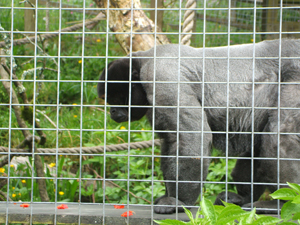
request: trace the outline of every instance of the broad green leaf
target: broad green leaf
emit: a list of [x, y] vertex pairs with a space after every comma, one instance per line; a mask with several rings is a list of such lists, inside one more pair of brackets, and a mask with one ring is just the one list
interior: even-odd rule
[[211, 222], [211, 224], [215, 224], [216, 220], [216, 216], [215, 209], [211, 201], [203, 197], [203, 198], [200, 203], [201, 209], [203, 214], [205, 218]]
[[294, 190], [299, 194], [300, 194], [300, 185], [299, 185], [295, 183], [291, 183], [287, 182], [287, 183], [289, 186], [290, 187]]
[[183, 206], [182, 206], [185, 212], [189, 218], [192, 224], [194, 224], [194, 220], [193, 215], [190, 210], [187, 209]]
[[223, 211], [225, 207], [221, 205], [214, 205], [215, 212], [217, 216]]
[[97, 146], [93, 143], [86, 143], [85, 142], [84, 147], [92, 147]]
[[257, 214], [256, 216], [256, 220], [257, 220], [261, 218], [266, 217], [266, 215], [261, 214]]
[[[197, 225], [213, 225], [211, 222], [204, 218], [198, 218], [194, 220], [194, 224]], [[188, 225], [191, 225], [191, 223], [188, 223]]]
[[238, 211], [239, 211], [243, 212], [244, 210], [240, 208], [242, 207], [233, 204], [227, 207], [223, 207], [225, 208], [221, 211], [220, 216], [225, 215], [223, 214], [227, 214], [228, 210], [229, 212], [231, 211], [235, 211], [233, 210]]
[[155, 223], [162, 225], [184, 225], [188, 224], [182, 221], [175, 220], [169, 219], [165, 219], [167, 220], [162, 220], [160, 221], [154, 220]]
[[289, 200], [293, 200], [297, 195], [295, 190], [288, 188], [282, 188], [278, 190], [271, 194], [269, 195], [274, 199]]
[[63, 170], [64, 163], [65, 159], [65, 157], [60, 157], [58, 161], [57, 174], [58, 177], [60, 177]]
[[281, 217], [284, 221], [288, 221], [288, 220], [292, 219], [293, 215], [294, 214], [298, 212], [300, 212], [300, 204], [295, 204], [290, 201], [289, 201], [285, 203], [281, 209]]
[[292, 220], [299, 220], [300, 218], [300, 212], [298, 212], [294, 214], [292, 218]]
[[241, 220], [241, 218], [251, 213], [252, 212], [247, 212], [243, 210], [238, 206], [234, 206], [232, 205], [230, 206], [225, 208], [220, 214], [217, 221], [217, 224], [223, 224], [221, 225], [237, 220]]
[[195, 218], [197, 221], [198, 217], [199, 219], [202, 214], [201, 209], [201, 208], [199, 207], [196, 214]]
[[298, 195], [293, 199], [292, 203], [299, 204], [300, 202], [300, 195]]
[[71, 202], [74, 198], [75, 194], [78, 189], [79, 183], [77, 180], [70, 180], [69, 182], [71, 185], [68, 195], [71, 200]]
[[262, 217], [254, 222], [253, 225], [274, 225], [280, 222], [281, 221], [283, 220], [270, 216], [265, 216], [263, 217]]
[[238, 207], [239, 207], [239, 206], [232, 203], [229, 203], [221, 200], [225, 207], [233, 206]]
[[283, 222], [279, 224], [282, 225], [294, 225], [298, 223], [290, 222]]
[[252, 224], [254, 222], [256, 209], [254, 208], [250, 213], [249, 211], [249, 215], [245, 215], [241, 220], [240, 223], [241, 225], [244, 224]]

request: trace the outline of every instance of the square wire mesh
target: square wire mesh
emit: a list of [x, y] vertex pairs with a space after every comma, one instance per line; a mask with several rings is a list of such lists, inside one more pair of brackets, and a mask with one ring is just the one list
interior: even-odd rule
[[[298, 38], [300, 33], [299, 20], [299, 1], [222, 1], [209, 0], [195, 2], [191, 9], [187, 1], [120, 1], [118, 7], [105, 1], [47, 0], [22, 2], [10, 0], [4, 0], [0, 7], [1, 84], [0, 93], [1, 120], [0, 125], [0, 186], [3, 209], [1, 222], [6, 224], [13, 223], [9, 216], [23, 203], [28, 204], [28, 215], [36, 214], [33, 207], [43, 203], [44, 208], [52, 207], [53, 223], [57, 222], [62, 211], [56, 207], [64, 203], [76, 214], [77, 223], [100, 212], [103, 218], [96, 223], [103, 224], [113, 223], [108, 217], [120, 217], [123, 212], [135, 211], [134, 215], [127, 218], [126, 223], [134, 223], [140, 208], [146, 209], [150, 225], [158, 218], [154, 211], [154, 201], [165, 193], [164, 182], [175, 185], [175, 205], [180, 206], [181, 202], [178, 196], [183, 192], [178, 187], [184, 183], [201, 185], [196, 205], [188, 204], [197, 211], [201, 195], [214, 201], [217, 195], [223, 191], [237, 191], [235, 185], [248, 185], [250, 194], [250, 208], [256, 200], [255, 186], [274, 186], [278, 188], [286, 184], [283, 180], [297, 183], [296, 174], [289, 174], [281, 165], [292, 164], [295, 171], [299, 167], [297, 157], [299, 132], [294, 121], [293, 129], [285, 130], [286, 122], [282, 120], [287, 112], [299, 113], [299, 103], [286, 104], [282, 99], [288, 86], [299, 85], [299, 80], [285, 80], [282, 66], [286, 62], [292, 62], [294, 66], [299, 65], [299, 54], [287, 55], [282, 47], [285, 37]], [[151, 76], [140, 81], [131, 78], [127, 81], [113, 80], [107, 81], [107, 70], [104, 79], [105, 95], [103, 100], [98, 97], [97, 87], [100, 74], [112, 61], [127, 57], [129, 62], [128, 74], [132, 75], [133, 63], [139, 56], [134, 53], [138, 50], [147, 50], [153, 46], [152, 56], [141, 53], [145, 62], [151, 62], [149, 68], [144, 67], [143, 74]], [[133, 120], [130, 112], [141, 107], [132, 103], [132, 84], [142, 84], [148, 94], [148, 119], [144, 117], [139, 121], [116, 123], [109, 115], [110, 108], [129, 105], [129, 121]], [[235, 55], [235, 50], [228, 48], [219, 54], [211, 54], [211, 47], [228, 46], [248, 43], [251, 47], [266, 39], [278, 39], [278, 51], [274, 54], [260, 55], [254, 47], [249, 53]], [[128, 84], [127, 102], [108, 104], [107, 87], [113, 83]], [[276, 162], [276, 169], [268, 172], [276, 177], [276, 181], [255, 180], [255, 165], [260, 162]], [[195, 168], [191, 165], [183, 170], [178, 165], [186, 159], [199, 160], [199, 179], [182, 180], [183, 174]], [[256, 127], [257, 114], [267, 111], [268, 116], [276, 114], [275, 128], [271, 130]], [[256, 74], [261, 74], [260, 65], [271, 60], [276, 60], [276, 79], [259, 79]], [[235, 181], [230, 174], [237, 160], [244, 164], [250, 163], [251, 171], [238, 171], [239, 176], [248, 173], [251, 179]], [[256, 139], [260, 143], [265, 136], [276, 139], [275, 152], [256, 152]], [[271, 88], [275, 94], [275, 104], [262, 103], [256, 94], [261, 88]], [[211, 134], [215, 146], [221, 136], [226, 138], [222, 154], [214, 147], [210, 155], [203, 143]], [[186, 53], [186, 48], [180, 45], [187, 34], [192, 47], [201, 48], [201, 54]], [[167, 175], [160, 170], [160, 161], [175, 160], [172, 169], [161, 168], [165, 171], [172, 171], [172, 180], [166, 179]], [[160, 47], [162, 42], [177, 44], [173, 51], [162, 54]], [[292, 139], [295, 143], [287, 155], [281, 155], [279, 143], [288, 145]], [[249, 80], [230, 76], [249, 69], [252, 75]], [[230, 113], [246, 115], [251, 126], [244, 130], [245, 119], [231, 117]], [[198, 91], [198, 105], [194, 104], [191, 94], [186, 90], [191, 87]], [[175, 139], [161, 147], [157, 139], [168, 135]], [[239, 97], [246, 89], [250, 94], [247, 103], [239, 102]], [[213, 117], [212, 111], [222, 111], [225, 123], [220, 125], [220, 117]], [[173, 155], [160, 155], [160, 149], [171, 147]], [[124, 211], [111, 211], [114, 205], [125, 205]], [[232, 141], [237, 136], [245, 136], [248, 142]], [[209, 77], [213, 70], [220, 71], [223, 76]], [[167, 74], [174, 70], [172, 77], [161, 77], [161, 70]], [[223, 102], [211, 102], [210, 98], [224, 98]], [[290, 94], [290, 99], [298, 99], [296, 91]], [[192, 30], [184, 30], [187, 22], [191, 23]], [[176, 208], [174, 218], [180, 218], [181, 213]], [[189, 9], [193, 18], [184, 18]], [[189, 154], [189, 149], [199, 149], [196, 153]], [[124, 95], [121, 89], [116, 88], [115, 93]], [[251, 64], [250, 68], [244, 68], [244, 61]], [[231, 147], [236, 150], [234, 155], [229, 154]], [[270, 199], [266, 191], [261, 198]], [[205, 169], [207, 161], [211, 161], [209, 168]], [[30, 216], [29, 223], [37, 222]], [[102, 207], [93, 213], [93, 207]], [[88, 206], [91, 214], [84, 213]], [[144, 142], [140, 147], [135, 142]], [[279, 213], [279, 204], [274, 213]], [[197, 121], [189, 121], [193, 118], [201, 119]], [[267, 127], [268, 119], [262, 124]], [[218, 63], [224, 65], [221, 69]]]

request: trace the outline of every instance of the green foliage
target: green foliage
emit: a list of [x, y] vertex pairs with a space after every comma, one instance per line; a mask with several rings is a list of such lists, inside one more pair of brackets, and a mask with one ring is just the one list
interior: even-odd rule
[[[166, 219], [168, 220], [154, 221], [157, 223], [163, 225], [181, 225], [185, 224], [194, 225], [221, 225], [226, 224], [230, 225], [239, 224], [241, 225], [246, 224], [259, 225], [263, 224], [270, 225], [282, 224], [280, 225], [298, 224], [300, 221], [300, 185], [292, 183], [287, 183], [291, 189], [287, 188], [283, 188], [278, 190], [271, 194], [272, 198], [282, 200], [289, 200], [283, 206], [281, 210], [281, 219], [270, 216], [262, 215], [258, 215], [255, 213], [256, 209], [255, 208], [251, 211], [245, 211], [239, 206], [232, 204], [224, 202], [224, 206], [215, 205], [215, 207], [211, 202], [211, 201], [203, 197], [200, 203], [200, 207], [196, 214], [194, 219], [192, 213], [188, 209], [184, 208], [185, 212], [187, 215], [190, 221], [186, 222], [176, 220]], [[293, 222], [297, 221], [298, 223]]]
[[33, 109], [30, 105], [29, 107], [21, 107], [21, 115], [24, 120], [31, 124], [32, 124], [33, 120]]
[[[204, 186], [205, 190], [204, 192], [204, 196], [206, 197], [213, 202], [214, 202], [216, 197], [220, 192], [225, 191], [226, 191], [226, 186], [225, 182], [227, 177], [227, 182], [229, 182], [233, 181], [232, 177], [231, 176], [231, 172], [234, 167], [236, 163], [236, 159], [231, 159], [227, 160], [223, 158], [215, 158], [217, 159], [213, 159], [209, 166], [208, 174], [206, 180], [207, 181], [215, 182], [216, 181], [223, 181], [224, 183], [225, 184], [205, 183]], [[231, 191], [232, 192], [236, 192], [235, 186], [232, 184], [227, 184], [227, 190]], [[212, 156], [219, 156], [220, 154], [219, 150], [213, 149]]]
[[[4, 185], [3, 190], [7, 190], [9, 187], [9, 192], [10, 198], [14, 201], [41, 201], [39, 195], [39, 191], [37, 183], [35, 180], [31, 179], [32, 176], [36, 177], [36, 171], [32, 169], [32, 159], [33, 158], [29, 157], [29, 162], [26, 162], [26, 164], [20, 164], [16, 167], [11, 165], [10, 167], [7, 166], [3, 167], [4, 171], [8, 173], [10, 177], [21, 177], [19, 178], [11, 178], [9, 185]], [[78, 200], [78, 174], [71, 177], [68, 170], [64, 171], [62, 165], [70, 165], [71, 161], [67, 157], [61, 156], [58, 161], [58, 167], [57, 169], [61, 171], [58, 173], [59, 177], [64, 177], [67, 173], [70, 179], [55, 179], [50, 171], [51, 168], [44, 163], [46, 170], [46, 184], [47, 190], [50, 200], [54, 202], [55, 200], [60, 201], [68, 202], [73, 201], [76, 197]]]
[[4, 104], [5, 103], [7, 103], [8, 104], [10, 100], [8, 95], [7, 94], [7, 93], [3, 85], [0, 85], [0, 102]]
[[[154, 182], [152, 187], [151, 163], [142, 161], [136, 157], [132, 157], [132, 163], [130, 160], [130, 177], [134, 180], [149, 180], [149, 182], [145, 181], [142, 182], [136, 181], [131, 182], [129, 188], [127, 188], [127, 181], [112, 181], [119, 186], [115, 187], [106, 182], [107, 187], [104, 192], [102, 181], [96, 181], [94, 176], [88, 173], [78, 170], [76, 174], [72, 174], [71, 170], [76, 161], [72, 160], [66, 156], [58, 156], [57, 163], [53, 163], [47, 164], [43, 162], [46, 172], [46, 183], [47, 191], [49, 195], [50, 201], [75, 202], [79, 201], [79, 195], [86, 197], [85, 201], [90, 200], [93, 195], [95, 202], [103, 202], [104, 195], [112, 203], [127, 203], [126, 189], [132, 191], [138, 198], [134, 197], [130, 195], [130, 203], [147, 204], [142, 198], [147, 199], [151, 199], [153, 189], [154, 198], [163, 195], [164, 191], [164, 185], [157, 180], [162, 179], [162, 173], [159, 168], [155, 169], [153, 178]], [[32, 178], [37, 176], [35, 171], [31, 165], [33, 163], [30, 156], [30, 161], [23, 164], [19, 163], [17, 167], [7, 165], [0, 170], [0, 175], [8, 174], [11, 177], [9, 185], [4, 185], [2, 189], [6, 191], [9, 187], [8, 193], [13, 201], [41, 201], [39, 196], [38, 185]], [[128, 174], [127, 167], [127, 161], [122, 157], [113, 156], [111, 157], [107, 156], [107, 165], [115, 165], [113, 168], [107, 168], [106, 172], [110, 179], [127, 179]], [[92, 168], [103, 168], [104, 156], [95, 156], [82, 161], [82, 166], [87, 164]], [[130, 153], [134, 155], [139, 150], [131, 150]], [[126, 154], [123, 150], [119, 155]], [[144, 173], [139, 172], [140, 168]]]
[[[103, 168], [98, 171], [100, 176], [103, 177], [105, 176], [111, 179], [122, 179], [126, 181], [115, 181], [113, 182], [119, 186], [118, 188], [106, 183], [105, 195], [107, 195], [110, 201], [116, 203], [127, 203], [127, 196], [124, 190], [128, 190], [127, 178], [137, 181], [131, 181], [130, 184], [129, 190], [133, 192], [138, 198], [130, 196], [130, 203], [134, 204], [144, 204], [146, 203], [142, 198], [150, 200], [152, 195], [152, 189], [154, 198], [158, 197], [164, 194], [164, 185], [158, 180], [162, 179], [162, 173], [157, 164], [154, 168], [153, 176], [152, 173], [152, 165], [160, 162], [156, 158], [146, 157], [136, 157], [136, 155], [147, 154], [151, 154], [151, 149], [131, 149], [129, 156], [127, 151], [120, 151], [113, 153], [107, 153], [104, 161], [104, 156], [96, 156], [83, 161], [83, 165], [88, 165], [93, 168]], [[96, 202], [99, 202], [103, 201], [103, 193], [101, 192], [95, 194]], [[83, 193], [83, 195], [89, 196], [93, 191], [91, 188], [90, 193]], [[159, 154], [159, 149], [155, 147], [155, 155]], [[104, 162], [109, 165], [104, 172]], [[152, 179], [154, 180], [153, 185], [152, 184]], [[98, 186], [101, 186], [99, 181]], [[144, 180], [141, 182], [137, 180]]]
[[287, 188], [283, 188], [276, 191], [272, 194], [270, 196], [274, 199], [288, 200], [283, 206], [281, 210], [281, 217], [285, 223], [292, 219], [293, 220], [298, 220], [299, 223], [300, 215], [300, 200], [299, 202], [300, 196], [300, 186], [297, 184], [288, 182], [287, 184], [292, 189]]

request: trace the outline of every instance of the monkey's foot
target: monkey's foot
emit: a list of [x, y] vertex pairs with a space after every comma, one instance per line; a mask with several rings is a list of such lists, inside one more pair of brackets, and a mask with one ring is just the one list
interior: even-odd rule
[[[163, 205], [161, 206], [154, 206], [154, 212], [158, 214], [171, 214], [176, 212], [176, 207], [171, 205], [176, 205], [176, 198], [172, 197], [169, 197], [163, 196], [157, 199], [156, 199], [154, 204], [157, 205]], [[184, 212], [184, 211], [183, 207], [180, 206], [185, 205], [182, 201], [178, 200], [177, 204], [178, 206], [178, 212]]]
[[222, 201], [235, 204], [241, 206], [244, 204], [244, 200], [243, 197], [235, 193], [231, 192], [227, 192], [227, 200], [226, 197], [226, 192], [223, 192], [219, 194], [218, 195], [214, 203], [214, 205], [223, 205]]
[[[255, 206], [256, 210], [256, 213], [259, 214], [277, 214], [278, 212], [278, 200], [272, 200], [270, 201], [257, 201], [253, 203], [253, 209]], [[285, 202], [286, 201], [279, 201], [279, 208], [280, 210]], [[251, 203], [246, 203], [248, 204], [244, 204], [243, 207], [250, 208], [251, 210]], [[246, 210], [248, 210], [247, 208]]]

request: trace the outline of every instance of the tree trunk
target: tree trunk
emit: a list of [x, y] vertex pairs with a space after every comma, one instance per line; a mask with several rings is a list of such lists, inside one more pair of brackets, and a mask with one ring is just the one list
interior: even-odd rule
[[[156, 34], [156, 40], [154, 35], [155, 31], [160, 32], [162, 31], [159, 28], [155, 29], [155, 25], [152, 20], [151, 21], [141, 9], [140, 11], [141, 5], [139, 0], [110, 0], [109, 9], [105, 11], [105, 15], [109, 15], [109, 28], [114, 32], [124, 32], [124, 34], [116, 34], [116, 38], [126, 53], [128, 54], [131, 50], [130, 43], [132, 38], [132, 51], [144, 51], [154, 47], [156, 41], [156, 46], [157, 45], [166, 44], [170, 43], [168, 39], [165, 35], [161, 34]], [[107, 8], [107, 0], [94, 0], [98, 7], [103, 8]], [[114, 9], [122, 8], [124, 10], [114, 10]], [[148, 34], [139, 34], [142, 32], [146, 32]], [[130, 34], [131, 30], [132, 25], [132, 35]], [[131, 15], [133, 19], [133, 24], [131, 19]], [[132, 4], [133, 10], [130, 9]]]
[[[156, 20], [157, 18], [156, 24], [161, 30], [163, 26], [163, 15], [164, 11], [162, 10], [157, 10], [157, 15]], [[156, 6], [157, 6], [158, 9], [164, 8], [163, 1], [164, 0], [151, 0], [151, 6], [149, 7], [154, 8], [155, 8], [155, 3], [157, 2]], [[155, 10], [151, 10], [153, 11], [150, 11], [150, 18], [154, 23], [155, 21]]]
[[[35, 9], [33, 8], [31, 9], [25, 9], [24, 12], [24, 31], [35, 31]], [[28, 50], [34, 51], [35, 46], [31, 44], [27, 44], [26, 46], [25, 44], [25, 49]], [[26, 2], [25, 5], [25, 7], [31, 8], [31, 6], [30, 4]], [[34, 36], [34, 34], [30, 34], [28, 33], [25, 35], [30, 36]], [[33, 54], [27, 51], [26, 55], [27, 54], [28, 55]], [[35, 1], [34, 4], [36, 3]]]

